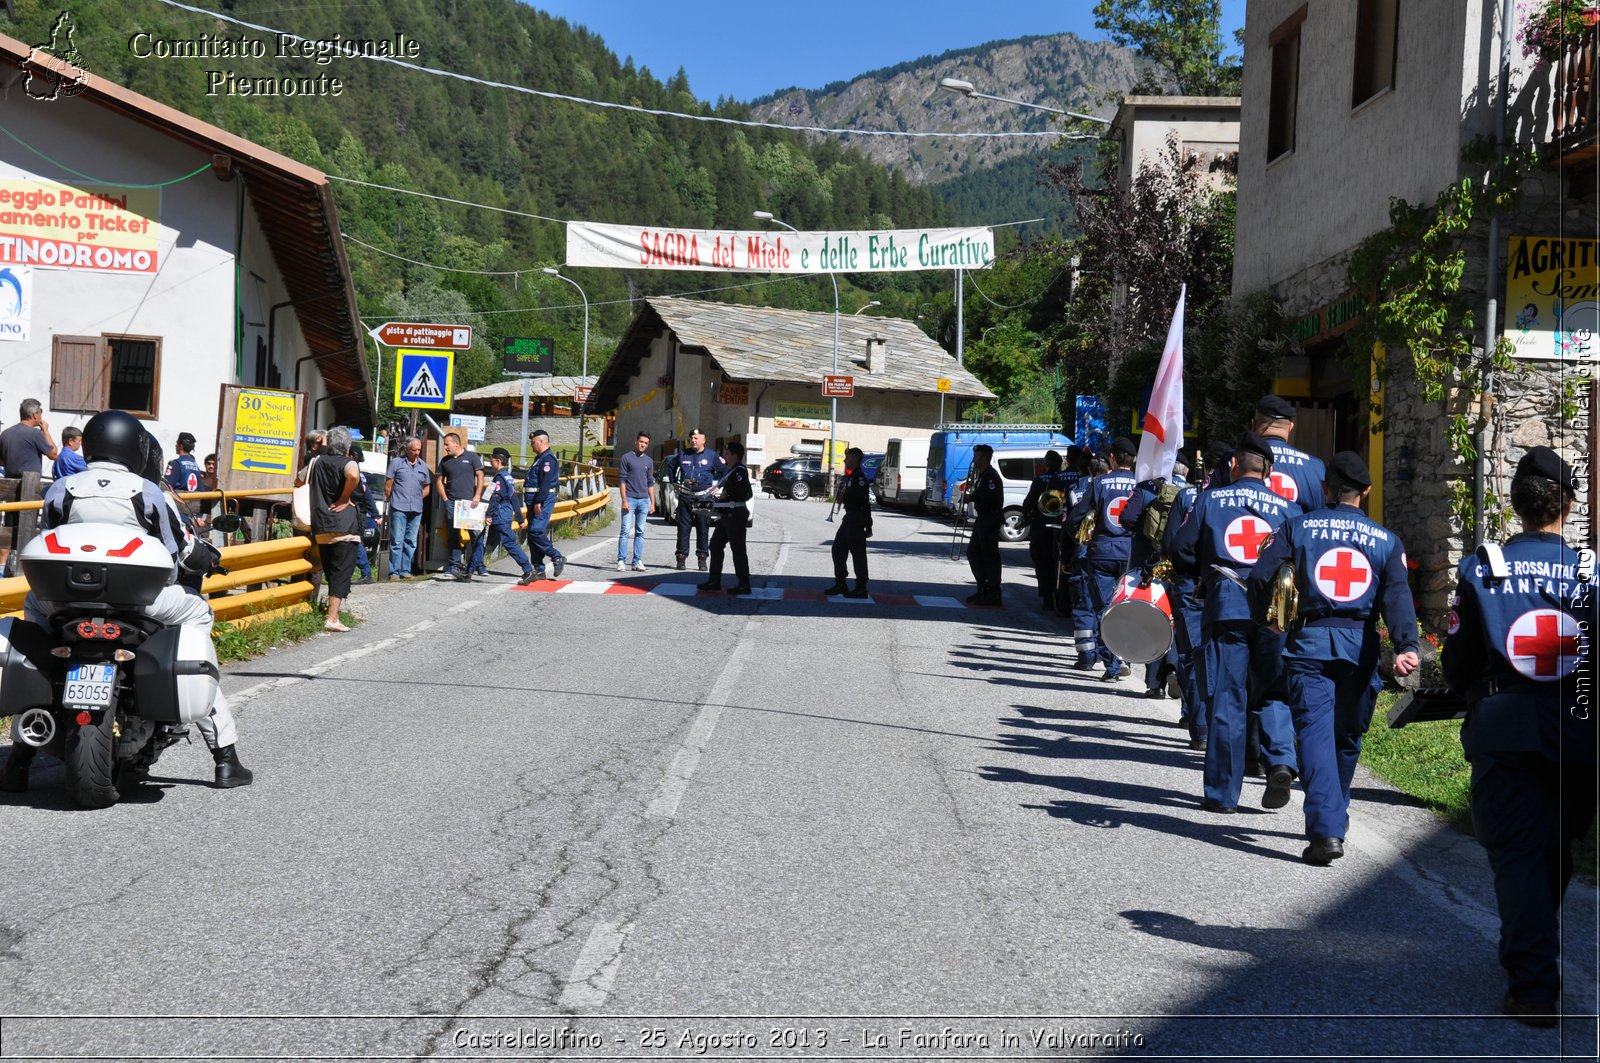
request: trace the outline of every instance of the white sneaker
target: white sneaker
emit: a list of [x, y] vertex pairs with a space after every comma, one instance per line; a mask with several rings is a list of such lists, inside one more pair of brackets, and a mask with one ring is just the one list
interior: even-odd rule
[[616, 570], [620, 572], [627, 571], [628, 567], [624, 560], [619, 559], [616, 564]]
[[635, 563], [632, 567], [633, 571], [639, 572], [643, 572], [647, 570], [646, 566], [642, 561]]

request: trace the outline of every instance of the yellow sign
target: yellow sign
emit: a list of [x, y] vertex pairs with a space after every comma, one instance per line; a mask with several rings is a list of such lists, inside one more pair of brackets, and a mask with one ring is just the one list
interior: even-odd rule
[[814, 430], [829, 430], [831, 423], [831, 412], [829, 404], [780, 401], [775, 404], [773, 427]]
[[1595, 334], [1600, 330], [1600, 273], [1600, 240], [1548, 236], [1512, 236], [1508, 248], [1504, 336], [1514, 344], [1513, 357], [1590, 363], [1598, 356]]
[[294, 393], [251, 389], [237, 393], [231, 467], [236, 470], [286, 476], [295, 473], [294, 463], [297, 446], [298, 396]]
[[47, 181], [9, 179], [0, 181], [0, 265], [24, 265], [33, 267], [105, 272], [154, 274], [158, 271], [159, 191], [151, 189], [131, 189], [98, 185], [70, 186]]
[[936, 381], [936, 388], [939, 393], [948, 393], [951, 389], [951, 380], [948, 378], [938, 378]]

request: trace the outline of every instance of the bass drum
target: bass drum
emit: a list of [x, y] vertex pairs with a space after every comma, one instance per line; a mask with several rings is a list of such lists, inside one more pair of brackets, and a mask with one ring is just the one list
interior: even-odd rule
[[1173, 628], [1171, 598], [1163, 584], [1157, 581], [1141, 586], [1138, 573], [1130, 572], [1121, 577], [1110, 603], [1100, 618], [1100, 638], [1104, 645], [1120, 659], [1132, 663], [1147, 664], [1163, 657], [1172, 644]]

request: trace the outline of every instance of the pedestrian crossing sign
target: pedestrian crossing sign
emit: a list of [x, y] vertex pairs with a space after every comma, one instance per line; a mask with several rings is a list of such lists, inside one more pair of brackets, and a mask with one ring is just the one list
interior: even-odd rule
[[447, 411], [451, 405], [453, 394], [453, 372], [454, 352], [441, 350], [399, 349], [396, 353], [395, 391], [393, 405], [398, 408], [414, 408]]

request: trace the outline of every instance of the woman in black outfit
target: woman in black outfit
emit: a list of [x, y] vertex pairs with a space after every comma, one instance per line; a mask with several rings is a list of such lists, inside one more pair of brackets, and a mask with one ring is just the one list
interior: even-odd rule
[[351, 436], [348, 428], [334, 427], [328, 431], [326, 442], [299, 475], [296, 484], [310, 483], [312, 537], [318, 545], [328, 589], [326, 631], [343, 632], [350, 630], [340, 620], [343, 602], [348, 597], [360, 542], [361, 514], [352, 499], [360, 484], [359, 465], [350, 458]]

